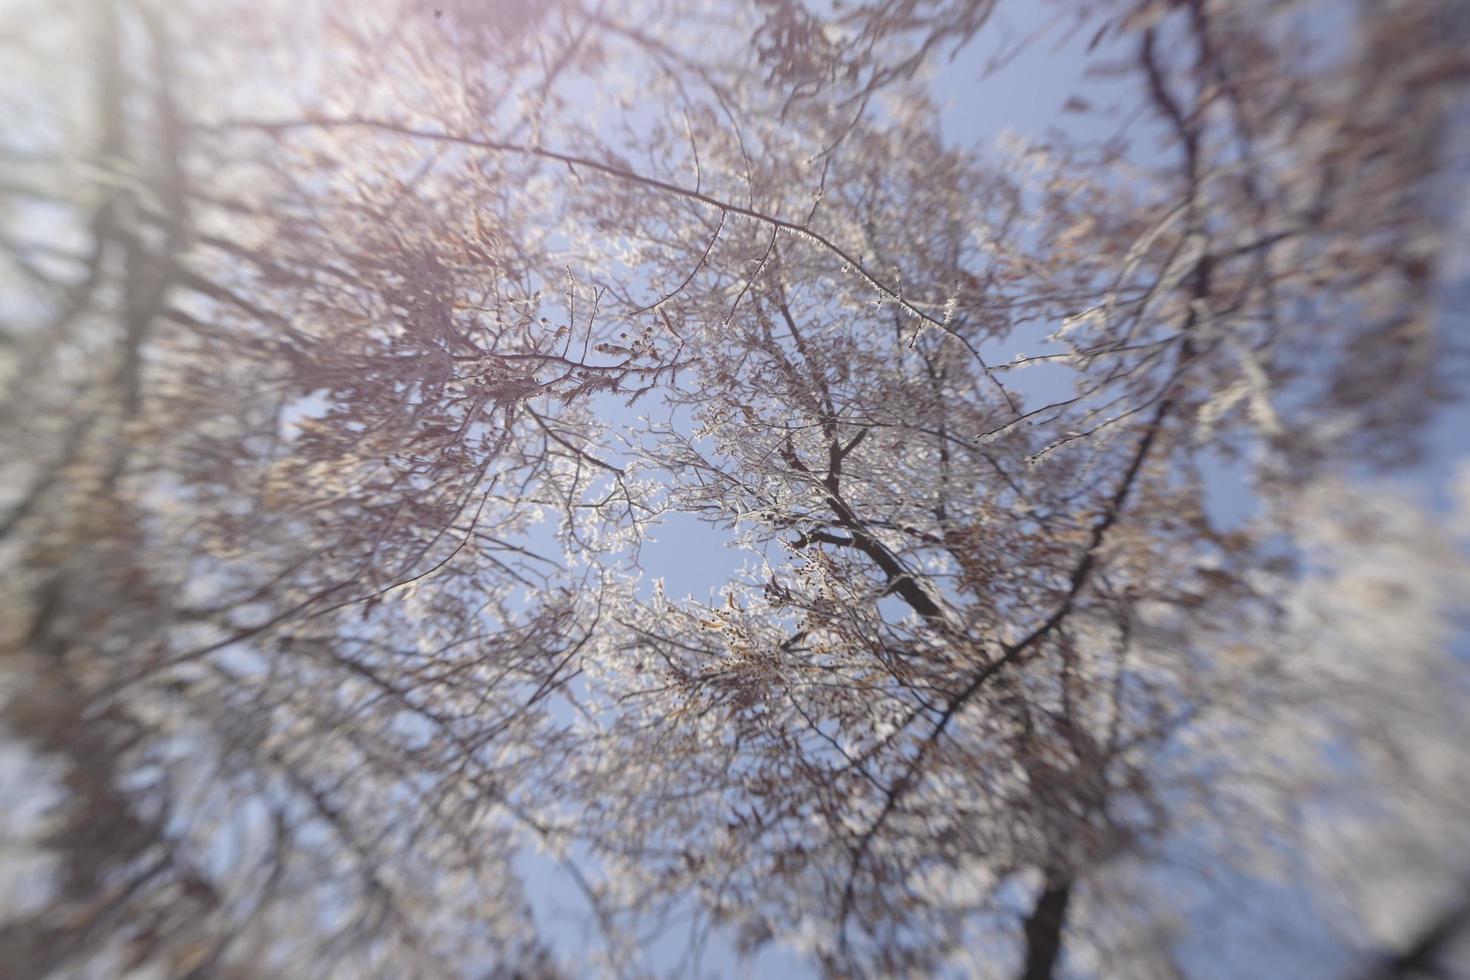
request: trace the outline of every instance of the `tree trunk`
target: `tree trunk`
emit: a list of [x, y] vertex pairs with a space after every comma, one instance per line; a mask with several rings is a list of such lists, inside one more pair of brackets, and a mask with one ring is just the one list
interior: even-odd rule
[[1070, 878], [1048, 879], [1038, 896], [1033, 910], [1024, 925], [1026, 944], [1026, 958], [1019, 980], [1050, 980], [1061, 951], [1063, 933], [1072, 882]]

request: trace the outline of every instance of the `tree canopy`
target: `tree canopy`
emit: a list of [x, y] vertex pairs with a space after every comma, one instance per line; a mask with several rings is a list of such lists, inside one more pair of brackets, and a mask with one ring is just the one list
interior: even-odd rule
[[[0, 158], [0, 666], [5, 806], [0, 958], [16, 976], [503, 977], [704, 975], [780, 949], [825, 976], [1410, 976], [1465, 953], [1470, 906], [1467, 620], [1470, 479], [1427, 488], [1434, 432], [1464, 384], [1470, 17], [1456, 0], [831, 0], [294, 0], [5, 0]], [[1047, 126], [972, 146], [946, 135], [931, 78], [955, 57], [974, 67], [962, 100], [1003, 100], [1006, 61], [1045, 45], [1087, 62], [1086, 83]], [[656, 562], [653, 543], [696, 519], [743, 562], [712, 595], [688, 595], [691, 557]]]

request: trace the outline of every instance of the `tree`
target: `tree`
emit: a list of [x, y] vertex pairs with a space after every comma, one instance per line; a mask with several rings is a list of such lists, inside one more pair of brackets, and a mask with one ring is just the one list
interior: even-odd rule
[[[1276, 3], [1059, 3], [1056, 30], [1084, 31], [1101, 79], [1074, 108], [1123, 121], [1101, 142], [1063, 133], [980, 152], [945, 142], [921, 78], [935, 56], [988, 40], [996, 3], [700, 4], [178, 4], [100, 0], [41, 15], [19, 3], [8, 17], [35, 84], [16, 98], [1, 219], [16, 317], [6, 326], [6, 716], [9, 738], [49, 796], [18, 829], [17, 881], [0, 950], [20, 975], [152, 968], [168, 975], [647, 974], [649, 939], [691, 914], [686, 971], [714, 926], [748, 952], [781, 939], [829, 975], [1179, 975], [1201, 923], [1184, 896], [1249, 887], [1289, 861], [1300, 895], [1344, 895], [1323, 917], [1365, 930], [1339, 962], [1403, 971], [1444, 956], [1460, 932], [1468, 770], [1445, 750], [1465, 735], [1456, 605], [1469, 576], [1462, 548], [1422, 509], [1366, 481], [1418, 458], [1427, 423], [1462, 373], [1447, 316], [1453, 178], [1463, 171], [1467, 18], [1440, 0], [1339, 6], [1332, 21]], [[724, 529], [752, 561], [707, 603], [640, 586], [641, 542], [680, 512]], [[579, 894], [596, 937], [583, 963], [539, 921], [522, 879], [537, 849]], [[1258, 513], [1232, 527], [1210, 507], [1210, 461], [1222, 457], [1250, 487]], [[1407, 883], [1395, 923], [1356, 892], [1371, 870]]]

